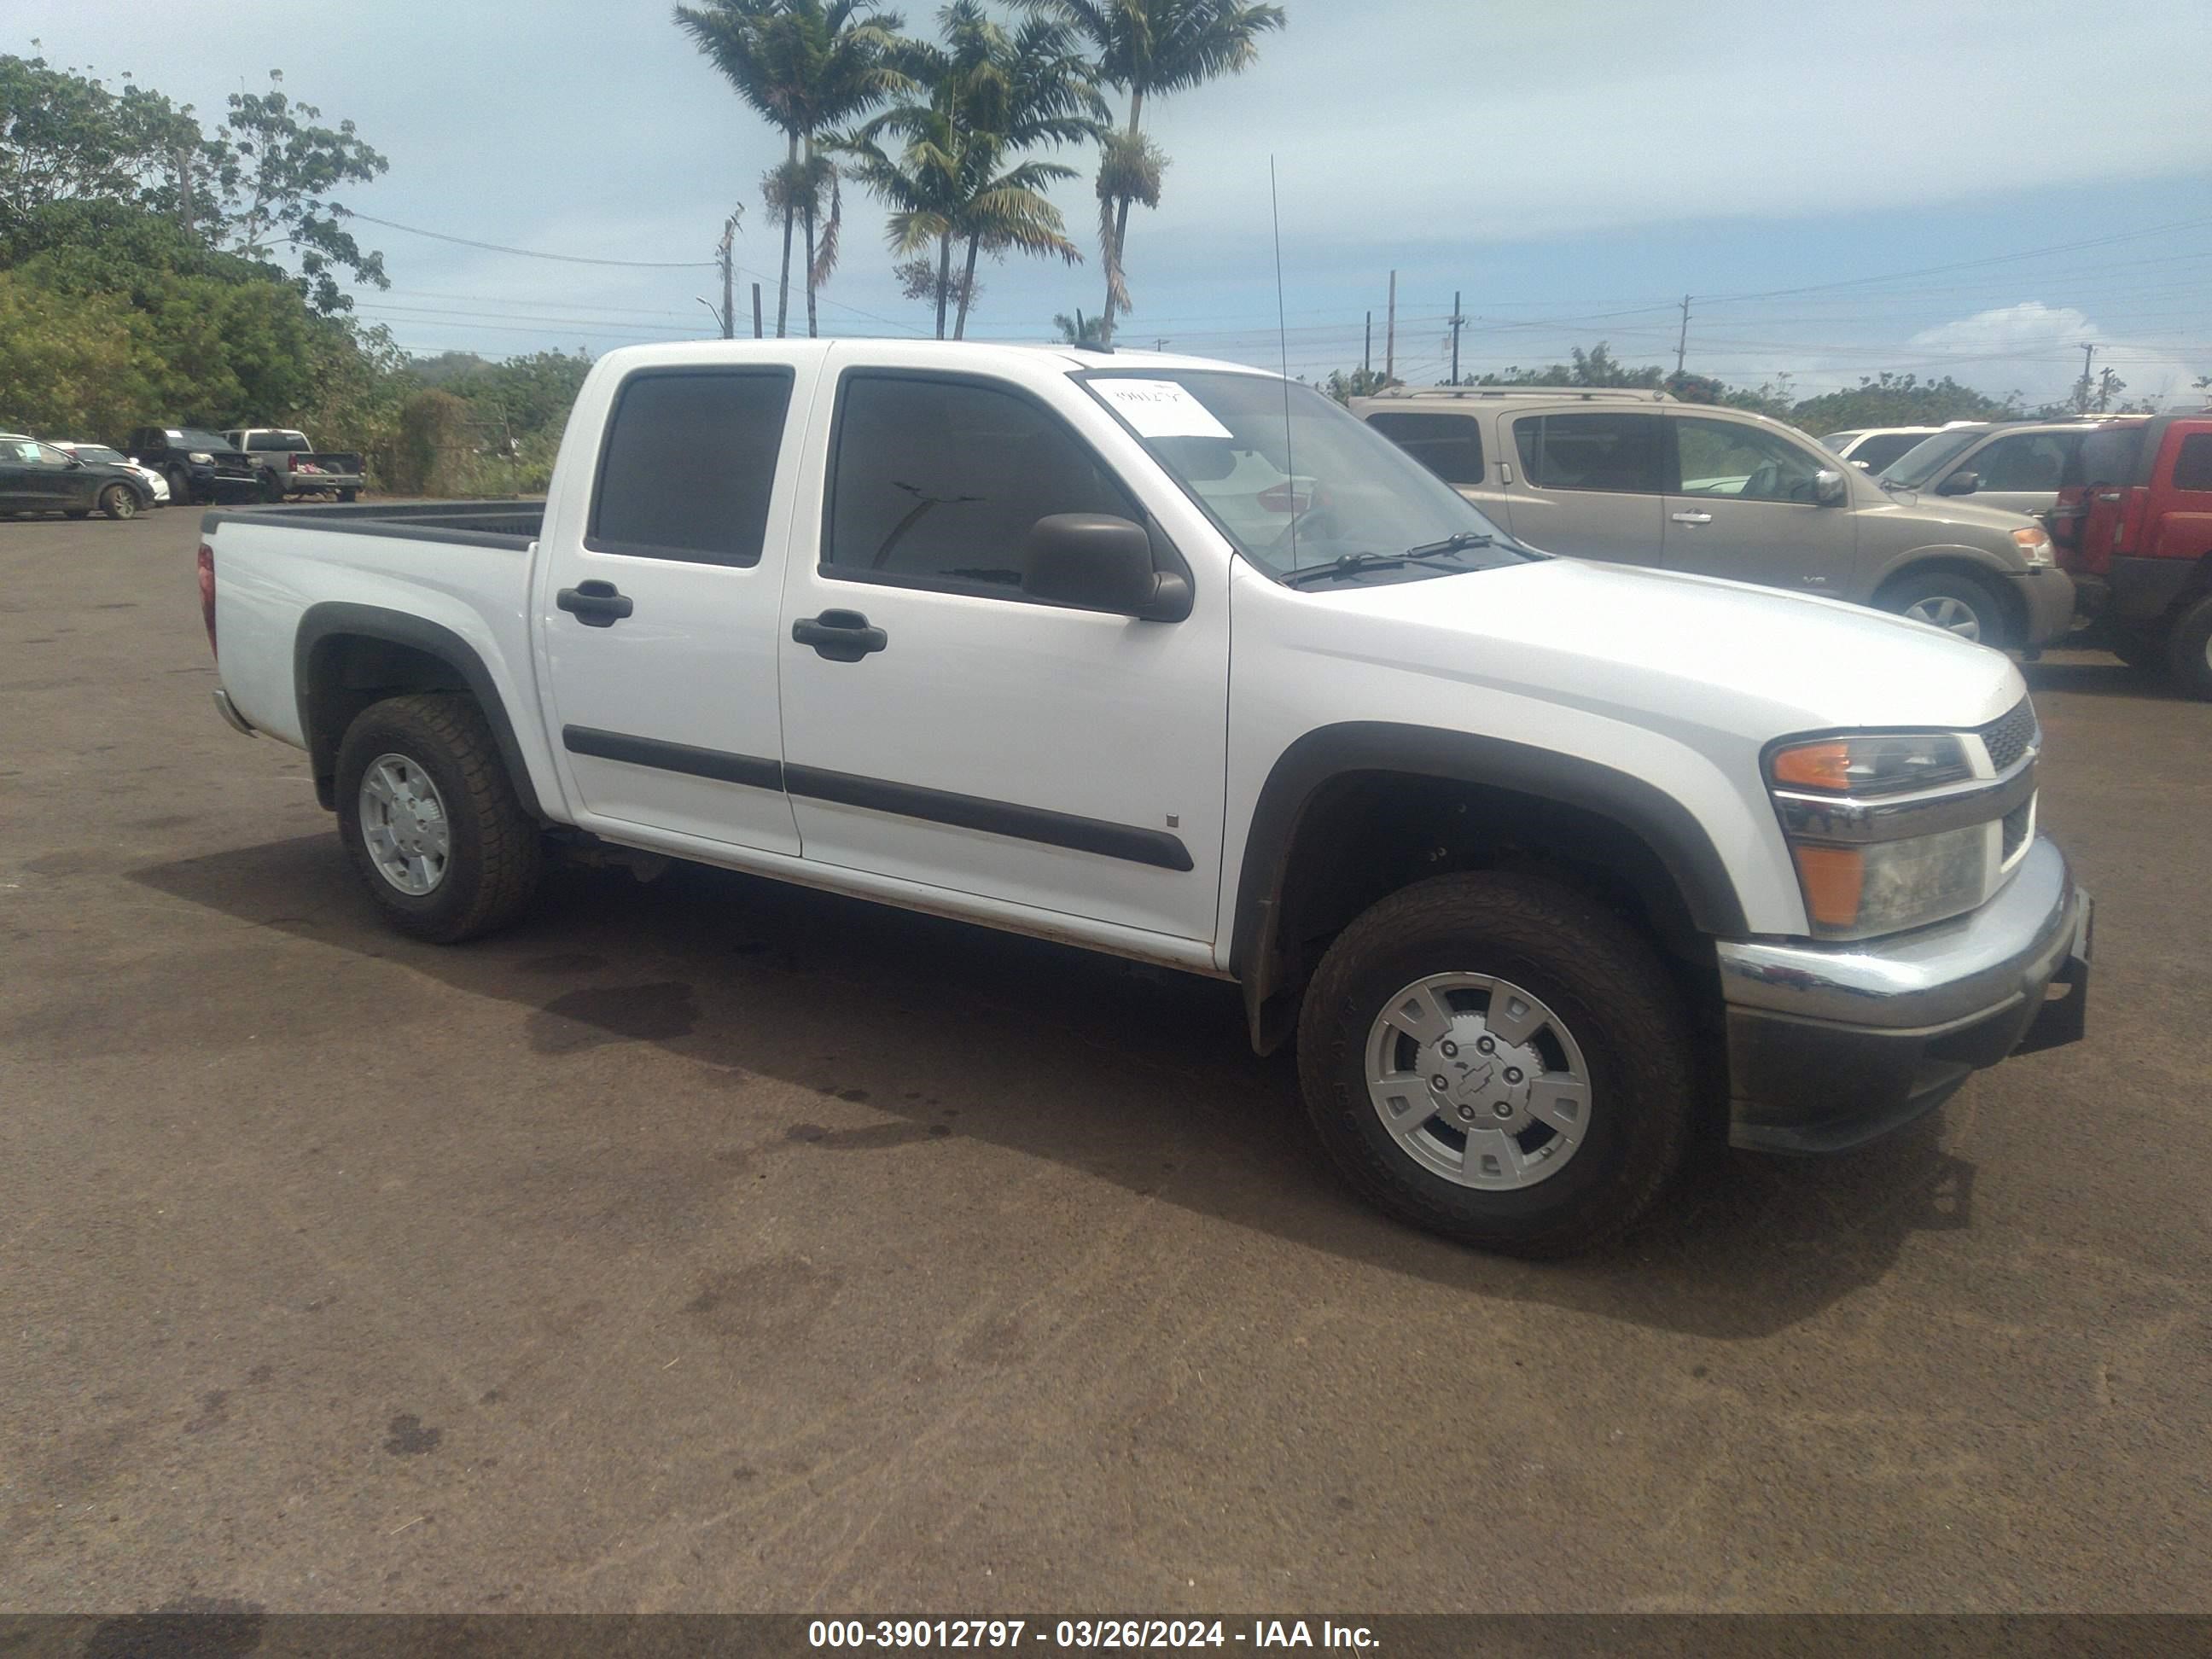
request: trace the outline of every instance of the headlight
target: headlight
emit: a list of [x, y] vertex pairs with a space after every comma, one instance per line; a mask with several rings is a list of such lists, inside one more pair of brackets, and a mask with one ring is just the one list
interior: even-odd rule
[[1972, 771], [1962, 741], [1948, 732], [1851, 735], [1796, 744], [1776, 750], [1768, 759], [1771, 781], [1782, 787], [1839, 794], [1887, 794], [1969, 778]]
[[1808, 912], [1816, 934], [1833, 939], [1862, 939], [1905, 930], [1962, 913], [1981, 903], [1991, 864], [1993, 825], [1978, 824], [1919, 837], [1851, 847], [1797, 843], [1792, 849]]
[[1767, 780], [1790, 848], [1813, 933], [1832, 940], [1864, 939], [1927, 925], [1980, 905], [2000, 873], [2004, 854], [2000, 821], [2015, 789], [2032, 788], [2032, 779], [2001, 785], [1976, 779], [1966, 743], [1953, 732], [1852, 734], [1790, 743], [1769, 752]]
[[2047, 532], [2038, 527], [2023, 527], [2009, 532], [2027, 564], [2032, 568], [2047, 566], [2054, 563], [2054, 550]]
[[198, 465], [211, 465], [213, 459], [211, 453], [201, 452], [193, 452], [189, 454], [188, 459], [191, 463]]

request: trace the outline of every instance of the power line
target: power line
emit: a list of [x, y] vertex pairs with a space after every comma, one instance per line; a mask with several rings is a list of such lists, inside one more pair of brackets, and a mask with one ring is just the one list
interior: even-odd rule
[[347, 216], [426, 238], [510, 255], [578, 264], [639, 269], [718, 269], [717, 261], [686, 262], [650, 262], [566, 255], [520, 249], [411, 227], [348, 210]]

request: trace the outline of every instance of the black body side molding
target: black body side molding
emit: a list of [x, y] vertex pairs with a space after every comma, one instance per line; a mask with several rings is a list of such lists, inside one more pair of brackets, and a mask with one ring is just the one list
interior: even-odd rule
[[568, 725], [562, 729], [563, 746], [571, 752], [688, 775], [936, 823], [965, 828], [1179, 872], [1191, 872], [1194, 863], [1185, 843], [1170, 833], [1017, 804], [611, 732]]

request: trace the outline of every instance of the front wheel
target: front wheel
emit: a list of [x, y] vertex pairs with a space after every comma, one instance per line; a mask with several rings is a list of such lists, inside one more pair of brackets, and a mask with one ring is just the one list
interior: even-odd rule
[[543, 856], [538, 829], [520, 805], [483, 711], [466, 696], [416, 693], [377, 702], [357, 717], [344, 736], [337, 762], [336, 800], [344, 848], [380, 912], [399, 931], [438, 943], [453, 943], [495, 930], [514, 920], [528, 906], [539, 878]]
[[1901, 577], [1883, 588], [1874, 599], [1876, 606], [1942, 629], [1963, 639], [2002, 650], [2015, 643], [2003, 600], [1987, 582], [1960, 572], [1940, 570]]
[[2185, 695], [2199, 700], [2212, 701], [2212, 597], [2206, 597], [2182, 614], [2172, 625], [2168, 641], [2167, 665], [2175, 687]]
[[126, 520], [136, 517], [138, 508], [137, 497], [132, 490], [122, 484], [112, 484], [103, 489], [99, 497], [100, 510], [110, 520]]
[[165, 473], [170, 486], [172, 503], [190, 505], [193, 500], [191, 477], [187, 470], [180, 466], [171, 466]]
[[1399, 1218], [1480, 1247], [1528, 1256], [1565, 1255], [1605, 1243], [1633, 1224], [1655, 1200], [1680, 1163], [1693, 1115], [1698, 1066], [1689, 1010], [1656, 951], [1628, 925], [1577, 890], [1520, 874], [1476, 873], [1437, 877], [1386, 897], [1354, 921], [1328, 950], [1305, 994], [1297, 1043], [1302, 1092], [1324, 1147], [1353, 1188]]

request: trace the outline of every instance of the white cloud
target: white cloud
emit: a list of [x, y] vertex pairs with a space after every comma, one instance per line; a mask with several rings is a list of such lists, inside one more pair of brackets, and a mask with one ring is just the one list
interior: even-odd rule
[[2084, 347], [2094, 346], [2094, 368], [2111, 368], [2125, 384], [2128, 398], [2182, 399], [2198, 371], [2166, 350], [2136, 344], [2104, 329], [2081, 310], [2027, 301], [1926, 328], [1910, 337], [1905, 365], [1929, 378], [1949, 371], [1963, 380], [1994, 389], [2021, 391], [2028, 407], [2065, 398], [2082, 374]]

